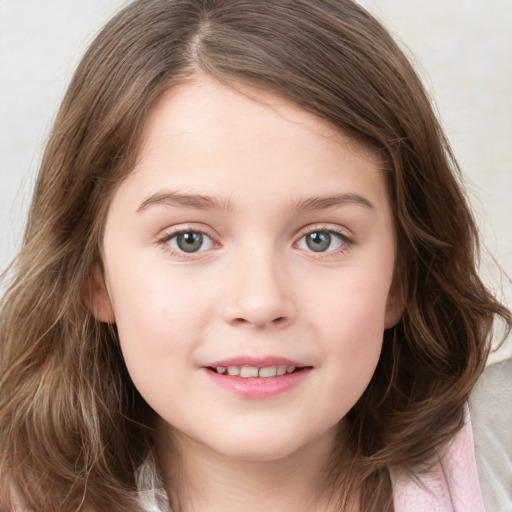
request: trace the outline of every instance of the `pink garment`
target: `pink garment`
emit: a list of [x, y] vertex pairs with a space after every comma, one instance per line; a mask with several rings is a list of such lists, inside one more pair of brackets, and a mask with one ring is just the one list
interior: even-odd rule
[[409, 475], [395, 472], [390, 473], [393, 481], [395, 512], [485, 512], [479, 484], [473, 445], [473, 438], [469, 410], [466, 406], [464, 426], [448, 444], [440, 450], [437, 463], [429, 474], [419, 475], [415, 481]]

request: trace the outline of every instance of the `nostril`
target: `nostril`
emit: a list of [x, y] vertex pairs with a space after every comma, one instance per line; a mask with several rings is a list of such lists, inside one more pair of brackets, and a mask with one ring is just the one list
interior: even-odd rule
[[249, 321], [243, 318], [234, 318], [233, 321], [233, 323], [237, 325], [248, 324], [249, 322]]
[[257, 327], [270, 326], [280, 327], [285, 325], [287, 322], [287, 316], [281, 316], [275, 318], [269, 322], [261, 321], [256, 320], [258, 319], [253, 319], [252, 321], [242, 317], [238, 317], [231, 320], [231, 324], [239, 326], [249, 325], [253, 325]]

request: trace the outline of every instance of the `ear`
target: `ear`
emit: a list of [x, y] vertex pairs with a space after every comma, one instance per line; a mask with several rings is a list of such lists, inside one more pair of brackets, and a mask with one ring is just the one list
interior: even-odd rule
[[400, 320], [404, 312], [406, 299], [406, 277], [403, 265], [397, 263], [388, 295], [386, 307], [385, 320], [385, 329], [389, 329], [395, 326]]
[[103, 268], [100, 262], [96, 262], [93, 267], [91, 277], [86, 294], [87, 305], [88, 305], [90, 311], [97, 320], [106, 323], [115, 323], [115, 317], [111, 301], [105, 281], [105, 277]]

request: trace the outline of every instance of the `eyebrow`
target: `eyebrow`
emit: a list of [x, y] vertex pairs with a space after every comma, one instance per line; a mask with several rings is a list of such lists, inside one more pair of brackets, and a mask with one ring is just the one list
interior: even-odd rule
[[293, 202], [291, 207], [295, 210], [300, 212], [305, 211], [324, 210], [333, 207], [354, 204], [370, 209], [374, 209], [374, 206], [371, 201], [357, 194], [346, 193], [344, 194], [338, 194], [323, 196], [317, 196], [301, 199]]
[[141, 212], [153, 206], [170, 206], [206, 210], [210, 210], [231, 211], [233, 207], [231, 201], [216, 197], [197, 194], [187, 194], [171, 191], [162, 191], [150, 195], [141, 203], [136, 212]]
[[[137, 212], [141, 212], [148, 209], [153, 206], [167, 206], [205, 210], [211, 210], [224, 211], [228, 212], [233, 210], [233, 206], [230, 200], [217, 197], [198, 194], [188, 194], [172, 191], [163, 191], [150, 194], [138, 207]], [[323, 210], [338, 206], [353, 204], [365, 207], [372, 210], [375, 206], [367, 199], [357, 194], [347, 193], [345, 194], [339, 194], [323, 196], [315, 196], [297, 200], [292, 202], [292, 209], [297, 212]]]

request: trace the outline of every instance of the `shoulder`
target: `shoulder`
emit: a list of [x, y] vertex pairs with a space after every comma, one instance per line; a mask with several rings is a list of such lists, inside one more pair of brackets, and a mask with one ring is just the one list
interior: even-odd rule
[[444, 512], [458, 510], [462, 511], [481, 512], [485, 511], [477, 475], [477, 471], [473, 447], [473, 440], [468, 408], [464, 409], [465, 421], [461, 429], [448, 441], [437, 449], [427, 468], [412, 470], [390, 471], [394, 489], [393, 495], [396, 512], [407, 512], [414, 511], [429, 512], [433, 511]]
[[470, 408], [475, 448], [475, 453], [480, 484], [484, 501], [488, 509], [497, 512], [504, 512], [512, 510], [512, 365], [512, 358], [501, 362], [493, 364], [486, 369], [479, 380], [470, 398]]

